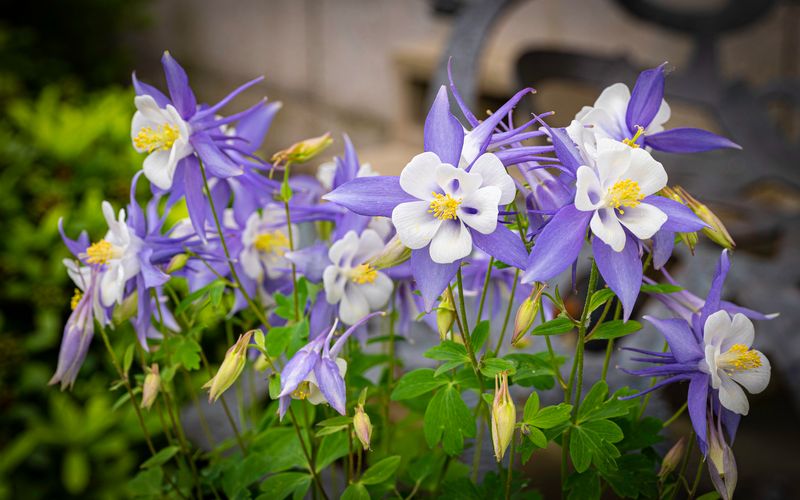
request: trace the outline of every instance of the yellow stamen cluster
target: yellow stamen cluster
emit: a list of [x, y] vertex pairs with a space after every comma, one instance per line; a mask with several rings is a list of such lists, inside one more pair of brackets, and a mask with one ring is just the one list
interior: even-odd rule
[[720, 363], [725, 370], [741, 371], [745, 371], [761, 367], [762, 361], [757, 351], [753, 350], [742, 344], [735, 344], [725, 353], [721, 356]]
[[74, 290], [74, 294], [71, 300], [70, 304], [71, 310], [75, 310], [77, 307], [82, 297], [82, 292], [78, 289], [77, 288]]
[[291, 394], [292, 398], [302, 400], [307, 399], [311, 392], [310, 383], [307, 381], [302, 381], [298, 386]]
[[255, 248], [260, 252], [267, 253], [274, 253], [280, 256], [284, 255], [289, 246], [289, 241], [287, 236], [280, 230], [275, 230], [277, 231], [262, 233], [256, 236], [253, 243]]
[[621, 141], [632, 148], [639, 148], [637, 141], [640, 137], [640, 136], [644, 134], [644, 128], [638, 125], [636, 125], [637, 131], [633, 137], [629, 139], [627, 138]]
[[454, 198], [450, 195], [433, 192], [432, 194], [434, 198], [431, 202], [428, 212], [433, 214], [437, 219], [444, 220], [453, 220], [457, 218], [456, 212], [462, 201], [462, 198]]
[[118, 257], [118, 251], [113, 245], [106, 240], [103, 239], [93, 244], [87, 248], [86, 253], [87, 258], [86, 261], [89, 264], [104, 264], [113, 258]]
[[616, 209], [620, 209], [620, 213], [625, 213], [620, 207], [635, 207], [639, 205], [644, 196], [641, 192], [640, 186], [637, 182], [630, 179], [625, 179], [616, 182], [608, 191], [608, 205]]
[[155, 128], [149, 127], [141, 128], [133, 140], [135, 146], [139, 149], [145, 150], [149, 153], [158, 149], [169, 150], [180, 136], [180, 132], [178, 126], [166, 123]]
[[351, 278], [354, 283], [358, 284], [373, 283], [377, 277], [377, 272], [370, 264], [364, 263], [355, 267], [351, 272]]

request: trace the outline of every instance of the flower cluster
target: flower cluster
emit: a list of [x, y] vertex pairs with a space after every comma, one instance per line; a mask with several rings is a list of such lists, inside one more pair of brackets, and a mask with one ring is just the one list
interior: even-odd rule
[[[292, 166], [319, 156], [332, 141], [329, 134], [296, 144], [264, 161], [256, 154], [281, 104], [263, 102], [226, 116], [220, 114], [241, 92], [262, 80], [251, 80], [214, 105], [199, 104], [182, 67], [166, 52], [162, 60], [169, 95], [134, 78], [136, 111], [131, 124], [132, 147], [144, 155], [141, 171], [133, 177], [128, 207], [116, 213], [107, 201], [102, 206], [109, 232], [91, 244], [86, 232], [74, 241], [61, 234], [75, 259], [64, 262], [76, 288], [53, 383], [72, 387], [96, 329], [112, 328], [130, 318], [143, 352], [161, 349], [171, 338], [190, 334], [172, 313], [206, 292], [250, 327], [228, 351], [218, 373], [206, 385], [214, 402], [235, 383], [247, 362], [248, 349], [261, 351], [259, 363], [270, 368], [275, 385], [270, 391], [281, 420], [296, 400], [327, 404], [343, 416], [349, 414], [344, 347], [367, 331], [368, 321], [391, 311], [393, 334], [407, 335], [414, 320], [440, 331], [445, 372], [471, 362], [475, 387], [483, 391], [486, 376], [497, 381], [494, 401], [489, 416], [496, 460], [502, 460], [518, 426], [509, 385], [520, 359], [498, 357], [512, 308], [519, 304], [511, 338], [514, 348], [524, 347], [528, 329], [541, 336], [580, 330], [575, 362], [581, 364], [591, 296], [580, 320], [572, 319], [557, 290], [550, 294], [547, 283], [572, 267], [573, 278], [585, 245], [592, 249], [591, 295], [599, 273], [610, 292], [603, 318], [616, 300], [619, 324], [629, 321], [643, 285], [658, 289], [644, 271], [652, 264], [674, 289], [677, 285], [665, 268], [675, 244], [702, 230], [727, 236], [716, 241], [733, 243], [718, 218], [683, 190], [669, 187], [668, 173], [653, 153], [685, 153], [739, 147], [728, 139], [694, 128], [664, 129], [671, 113], [664, 94], [664, 65], [642, 72], [631, 92], [623, 83], [610, 86], [564, 129], [546, 124], [547, 113], [515, 125], [513, 110], [533, 89], [524, 89], [481, 121], [465, 107], [454, 84], [441, 87], [424, 123], [424, 149], [408, 161], [399, 176], [382, 176], [359, 160], [353, 143], [344, 135], [345, 155], [321, 166], [317, 176], [290, 175]], [[707, 299], [703, 300], [684, 290], [653, 294], [676, 315], [668, 319], [645, 318], [663, 334], [670, 348], [664, 352], [639, 351], [634, 361], [656, 366], [623, 370], [638, 376], [665, 377], [648, 391], [676, 381], [689, 381], [687, 407], [699, 442], [721, 495], [730, 497], [736, 482], [729, 445], [741, 416], [750, 411], [745, 391], [758, 394], [769, 382], [770, 364], [753, 346], [753, 320], [771, 317], [721, 301], [721, 288], [730, 263], [727, 249], [723, 253]], [[355, 410], [357, 435], [366, 451], [373, 433], [363, 393]], [[537, 400], [526, 406], [522, 429], [533, 440], [546, 438], [536, 425]], [[152, 406], [163, 380], [157, 364], [148, 369], [145, 408]], [[429, 432], [426, 413], [426, 439], [435, 445], [436, 432], [445, 433], [445, 451], [457, 448], [444, 426]], [[145, 176], [152, 195], [144, 208], [137, 203], [137, 183]], [[567, 383], [559, 377], [570, 413], [576, 368]], [[443, 405], [458, 381], [458, 376], [429, 403]], [[168, 299], [176, 282], [185, 283], [187, 299]], [[501, 332], [496, 348], [480, 353], [492, 332]], [[467, 120], [463, 124], [451, 112], [451, 95]], [[580, 435], [577, 398], [572, 435]], [[482, 335], [468, 325], [486, 325]], [[582, 467], [580, 457], [572, 456], [577, 471]], [[339, 322], [349, 327], [339, 335]]]

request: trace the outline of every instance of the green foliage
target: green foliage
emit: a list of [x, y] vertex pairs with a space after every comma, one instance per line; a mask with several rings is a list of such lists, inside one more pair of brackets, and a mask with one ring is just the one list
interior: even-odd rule
[[463, 449], [463, 437], [476, 437], [476, 424], [471, 412], [463, 400], [458, 390], [452, 384], [438, 390], [430, 402], [424, 416], [424, 433], [428, 445], [432, 447], [441, 441], [444, 451], [450, 455], [459, 455]]

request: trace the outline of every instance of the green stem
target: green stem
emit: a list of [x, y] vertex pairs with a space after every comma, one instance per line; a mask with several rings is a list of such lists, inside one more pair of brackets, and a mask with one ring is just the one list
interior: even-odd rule
[[494, 262], [494, 257], [490, 257], [489, 263], [485, 275], [483, 284], [483, 288], [479, 304], [477, 320], [479, 323], [482, 319], [482, 315], [484, 307], [486, 297], [488, 289]]
[[396, 370], [395, 347], [395, 323], [397, 314], [396, 307], [396, 285], [390, 298], [391, 311], [389, 316], [388, 367], [386, 393], [384, 408], [384, 450], [390, 455], [391, 447], [392, 427], [389, 423], [390, 411], [391, 394], [393, 390], [395, 370]]
[[688, 402], [684, 402], [682, 406], [666, 421], [663, 423], [662, 427], [664, 428], [668, 427], [678, 419], [684, 412], [688, 406]]
[[499, 351], [504, 339], [507, 328], [510, 318], [511, 311], [513, 307], [515, 295], [517, 287], [519, 275], [519, 269], [515, 269], [515, 276], [509, 298], [508, 306], [506, 311], [500, 336], [497, 344], [495, 348], [494, 352], [495, 356]]
[[[300, 321], [300, 310], [299, 297], [297, 283], [297, 273], [295, 264], [292, 260], [290, 263], [293, 287], [293, 298], [295, 317], [295, 321]], [[289, 243], [289, 250], [294, 252], [294, 239], [292, 227], [290, 210], [289, 199], [283, 199]], [[291, 162], [287, 162], [284, 168], [284, 176], [283, 183], [288, 185], [289, 174]]]
[[[222, 405], [224, 412], [231, 428], [234, 434], [239, 447], [245, 456], [247, 453], [247, 449], [236, 425], [235, 421], [225, 400], [224, 396], [217, 399]], [[209, 377], [213, 377], [213, 373], [205, 353], [201, 350], [200, 352], [201, 360], [207, 372]]]
[[690, 491], [688, 497], [689, 500], [691, 500], [695, 498], [696, 491], [700, 481], [703, 468], [703, 460], [701, 459], [698, 464], [696, 474]]
[[509, 500], [510, 496], [511, 488], [512, 477], [514, 457], [515, 449], [515, 436], [512, 434], [509, 453], [509, 460], [506, 480], [505, 489], [505, 500]]
[[475, 442], [473, 454], [471, 478], [473, 482], [477, 484], [481, 456], [482, 454], [482, 443], [486, 427], [482, 421], [481, 414], [484, 405], [478, 404], [475, 417], [478, 425], [478, 434]]
[[690, 456], [694, 446], [695, 436], [694, 430], [693, 429], [689, 437], [689, 442], [686, 449], [679, 471], [677, 484], [673, 490], [669, 500], [673, 500], [677, 494], [678, 488], [678, 484], [682, 484], [682, 480], [686, 470]]
[[292, 407], [290, 405], [289, 409], [289, 413], [303, 453], [306, 459], [308, 468], [318, 490], [325, 499], [328, 500], [328, 497], [324, 489], [320, 479], [316, 471], [313, 459], [306, 448], [304, 439]]
[[[601, 375], [601, 380], [606, 381], [610, 360], [613, 351], [614, 343], [614, 339], [609, 339], [607, 342], [607, 346], [602, 370]], [[615, 320], [619, 319], [621, 312], [621, 302], [617, 301], [617, 304], [614, 316]], [[609, 301], [597, 325], [601, 324], [608, 310], [608, 306], [610, 305], [610, 301]]]
[[465, 304], [463, 288], [463, 281], [462, 276], [461, 267], [459, 267], [457, 273], [457, 284], [459, 296], [459, 304], [461, 312], [462, 318], [463, 323], [464, 333], [469, 337], [471, 331], [469, 327]]

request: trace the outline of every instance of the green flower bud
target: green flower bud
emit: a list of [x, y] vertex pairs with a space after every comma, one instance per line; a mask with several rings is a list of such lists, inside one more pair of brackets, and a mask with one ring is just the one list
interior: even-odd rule
[[686, 445], [686, 440], [683, 436], [667, 453], [664, 457], [658, 474], [659, 480], [664, 481], [678, 466], [684, 453]]
[[498, 462], [501, 462], [505, 453], [513, 438], [516, 422], [516, 411], [514, 403], [508, 391], [508, 378], [505, 372], [495, 376], [495, 396], [491, 411], [491, 416], [492, 438], [495, 456]]
[[445, 340], [452, 327], [455, 317], [455, 308], [452, 296], [450, 292], [446, 291], [437, 309], [437, 313], [436, 318], [439, 335], [441, 340]]
[[117, 305], [112, 312], [112, 319], [115, 325], [120, 325], [131, 318], [137, 313], [138, 307], [138, 290], [134, 290], [129, 296], [123, 299], [122, 303]]
[[369, 415], [365, 413], [362, 405], [358, 405], [355, 409], [355, 414], [353, 419], [353, 423], [356, 436], [361, 443], [365, 451], [370, 449], [370, 442], [373, 428], [370, 419]]
[[149, 410], [155, 401], [160, 389], [161, 379], [158, 365], [154, 363], [149, 369], [144, 381], [143, 388], [143, 393], [140, 407]]
[[294, 144], [289, 147], [274, 154], [271, 160], [275, 166], [284, 165], [288, 163], [299, 164], [307, 162], [322, 152], [333, 143], [330, 133], [325, 133], [324, 135], [304, 140]]
[[185, 266], [189, 259], [189, 255], [184, 253], [176, 255], [172, 258], [167, 266], [166, 271], [167, 275], [177, 271], [181, 269]]
[[678, 185], [675, 189], [686, 205], [704, 222], [710, 226], [701, 230], [710, 240], [725, 248], [731, 250], [735, 247], [735, 243], [723, 223], [707, 206], [700, 202]]
[[411, 249], [402, 244], [402, 243], [396, 234], [385, 246], [383, 250], [377, 255], [365, 262], [374, 269], [378, 270], [397, 266], [409, 260], [411, 255]]
[[531, 292], [530, 296], [525, 299], [519, 307], [516, 313], [514, 327], [514, 332], [511, 341], [512, 345], [516, 345], [531, 327], [539, 311], [540, 297], [544, 289], [544, 285], [537, 283]]
[[229, 348], [221, 365], [215, 376], [202, 387], [209, 389], [209, 402], [214, 402], [236, 381], [243, 370], [246, 363], [246, 353], [253, 331], [249, 331], [239, 337], [236, 343]]

